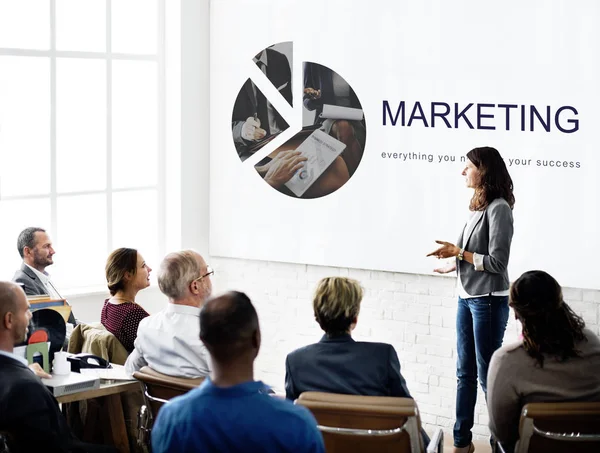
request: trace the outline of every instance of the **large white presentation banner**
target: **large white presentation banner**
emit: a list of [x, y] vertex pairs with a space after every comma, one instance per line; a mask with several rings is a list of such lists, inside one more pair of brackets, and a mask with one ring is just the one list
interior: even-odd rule
[[563, 286], [599, 288], [600, 149], [600, 1], [551, 0], [482, 2], [476, 0], [398, 1], [299, 0], [221, 0], [211, 2], [210, 251], [211, 255], [428, 274], [440, 263], [424, 256], [435, 248], [435, 238], [455, 243], [467, 219], [471, 194], [462, 175], [465, 154], [474, 147], [493, 146], [501, 152], [515, 185], [514, 233], [509, 270], [512, 281], [527, 269], [543, 269], [555, 276]]

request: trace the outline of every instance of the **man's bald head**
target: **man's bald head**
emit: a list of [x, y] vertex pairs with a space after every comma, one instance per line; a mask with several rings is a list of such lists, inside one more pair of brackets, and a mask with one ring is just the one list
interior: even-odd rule
[[26, 296], [21, 287], [11, 282], [4, 282], [0, 281], [0, 341], [2, 350], [12, 351], [14, 345], [22, 342], [26, 339], [29, 322], [31, 318], [31, 314]]
[[15, 313], [18, 309], [19, 295], [23, 292], [20, 286], [12, 282], [0, 281], [0, 319], [4, 319], [5, 314], [9, 312]]
[[200, 314], [200, 338], [206, 346], [214, 360], [223, 363], [232, 362], [252, 351], [256, 357], [260, 344], [260, 332], [258, 318], [256, 311], [247, 295], [236, 291], [232, 291], [208, 301], [204, 306]]

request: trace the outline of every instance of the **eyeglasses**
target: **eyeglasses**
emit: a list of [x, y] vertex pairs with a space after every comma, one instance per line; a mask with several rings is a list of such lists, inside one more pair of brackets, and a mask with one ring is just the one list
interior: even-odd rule
[[214, 275], [215, 272], [214, 271], [210, 266], [207, 266], [207, 272], [203, 275], [193, 280], [194, 281], [198, 281], [208, 276], [213, 275]]

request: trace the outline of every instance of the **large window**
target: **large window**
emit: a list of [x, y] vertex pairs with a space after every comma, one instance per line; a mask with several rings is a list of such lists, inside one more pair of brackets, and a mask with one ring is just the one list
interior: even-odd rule
[[51, 234], [56, 250], [54, 265], [47, 269], [63, 290], [97, 287], [104, 284], [104, 264], [109, 251], [122, 246], [138, 248], [152, 267], [165, 252], [165, 129], [164, 0], [0, 0], [0, 280], [10, 279], [21, 262], [16, 247], [18, 233], [26, 226], [41, 226]]

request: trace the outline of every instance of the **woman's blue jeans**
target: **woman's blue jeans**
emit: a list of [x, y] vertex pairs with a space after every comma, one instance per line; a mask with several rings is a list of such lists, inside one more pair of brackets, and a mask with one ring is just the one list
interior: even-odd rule
[[456, 421], [454, 427], [454, 447], [464, 447], [469, 445], [472, 439], [471, 429], [474, 423], [474, 414], [477, 395], [477, 377], [487, 398], [487, 374], [491, 358], [495, 350], [501, 346], [507, 323], [509, 311], [507, 296], [486, 296], [466, 299], [458, 298], [458, 306], [456, 322], [457, 336], [457, 380]]

